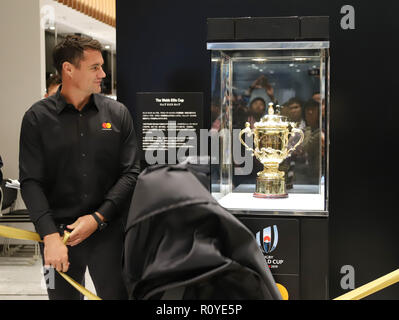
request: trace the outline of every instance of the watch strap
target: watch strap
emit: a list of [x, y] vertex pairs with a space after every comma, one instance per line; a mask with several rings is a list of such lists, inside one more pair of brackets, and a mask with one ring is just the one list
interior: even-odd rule
[[91, 215], [92, 215], [98, 224], [98, 229], [101, 230], [103, 229], [108, 225], [100, 219], [96, 213], [92, 213]]

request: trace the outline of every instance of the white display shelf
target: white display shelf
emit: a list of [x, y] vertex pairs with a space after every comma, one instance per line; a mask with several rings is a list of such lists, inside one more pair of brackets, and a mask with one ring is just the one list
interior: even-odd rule
[[[258, 211], [268, 211], [272, 210], [287, 211], [324, 211], [324, 196], [317, 194], [290, 194], [288, 198], [278, 199], [266, 199], [253, 197], [253, 193], [231, 193], [218, 200], [219, 204], [225, 208], [231, 210]], [[214, 195], [216, 199], [218, 195]]]
[[233, 192], [223, 196], [221, 193], [212, 193], [213, 197], [218, 201], [220, 205], [229, 210], [254, 211], [291, 211], [295, 212], [302, 211], [308, 212], [309, 211], [325, 211], [324, 187], [320, 188], [321, 193], [298, 193], [300, 192], [289, 193], [288, 198], [274, 199], [255, 198], [252, 192]]

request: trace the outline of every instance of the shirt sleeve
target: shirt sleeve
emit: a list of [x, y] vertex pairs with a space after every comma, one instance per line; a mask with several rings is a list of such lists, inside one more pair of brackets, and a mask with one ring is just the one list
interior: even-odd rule
[[29, 212], [31, 220], [35, 226], [36, 230], [43, 239], [46, 235], [58, 232], [53, 218], [51, 209], [49, 208], [49, 204], [42, 187], [44, 180], [44, 158], [42, 144], [38, 124], [33, 112], [28, 111], [24, 116], [21, 127], [20, 142], [19, 165], [19, 178], [22, 198]]
[[121, 149], [119, 166], [120, 170], [120, 177], [107, 194], [103, 203], [98, 209], [97, 211], [103, 215], [106, 221], [109, 221], [117, 217], [130, 203], [140, 170], [140, 162], [137, 141], [132, 119], [129, 111], [126, 107], [122, 105], [121, 108], [122, 135], [121, 140]]

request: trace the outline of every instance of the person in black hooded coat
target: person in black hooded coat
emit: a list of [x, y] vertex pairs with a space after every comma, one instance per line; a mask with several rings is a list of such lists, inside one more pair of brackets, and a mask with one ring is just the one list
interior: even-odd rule
[[126, 226], [123, 262], [124, 279], [128, 290], [129, 299], [182, 299], [186, 300], [209, 299], [282, 299], [278, 289], [261, 251], [253, 235], [237, 218], [220, 206], [192, 172], [185, 166], [161, 166], [150, 167], [143, 171], [139, 177], [131, 204]]

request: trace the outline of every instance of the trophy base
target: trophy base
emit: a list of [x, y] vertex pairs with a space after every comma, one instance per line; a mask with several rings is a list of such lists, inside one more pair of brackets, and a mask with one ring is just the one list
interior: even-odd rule
[[258, 177], [256, 180], [256, 190], [253, 196], [257, 198], [268, 198], [273, 199], [286, 198], [288, 197], [288, 193], [286, 191], [285, 181], [284, 178], [278, 177], [280, 178], [268, 179]]
[[263, 198], [274, 199], [287, 198], [288, 196], [288, 194], [270, 194], [256, 193], [256, 191], [253, 195], [253, 197], [258, 198]]

